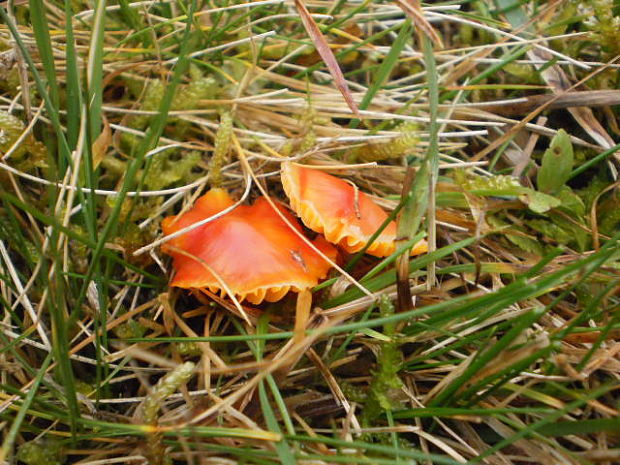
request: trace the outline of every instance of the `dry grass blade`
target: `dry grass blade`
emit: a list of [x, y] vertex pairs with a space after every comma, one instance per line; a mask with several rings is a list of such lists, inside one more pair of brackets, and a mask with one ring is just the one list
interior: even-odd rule
[[94, 167], [98, 166], [105, 156], [108, 149], [112, 141], [112, 133], [107, 119], [103, 115], [102, 122], [103, 127], [101, 132], [97, 138], [92, 144], [93, 162]]
[[439, 35], [425, 17], [421, 6], [418, 0], [395, 0], [395, 3], [404, 11], [406, 15], [410, 17], [414, 24], [416, 26], [427, 35], [427, 36], [438, 48], [443, 48], [443, 41]]
[[[614, 141], [596, 118], [588, 104], [587, 106], [568, 107], [570, 113], [588, 134], [600, 145], [604, 148], [608, 149], [616, 145]], [[545, 80], [551, 87], [556, 94], [564, 95], [571, 88], [573, 88], [567, 75], [558, 65], [553, 65], [541, 70], [541, 74]], [[527, 53], [534, 60], [550, 61], [552, 56], [544, 51], [538, 50], [532, 50]]]
[[295, 0], [295, 5], [305, 28], [311, 39], [333, 78], [336, 85], [350, 109], [358, 119], [361, 119], [358, 107], [352, 95], [348, 85], [340, 67], [327, 41], [322, 33], [302, 0]]
[[[471, 157], [471, 161], [479, 161], [492, 152], [508, 140], [527, 124], [549, 107], [558, 99], [563, 95], [570, 92], [582, 84], [603, 71], [610, 65], [617, 62], [620, 58], [620, 56], [617, 56], [604, 66], [591, 72], [579, 81], [566, 89], [562, 92], [557, 93], [550, 99], [534, 110], [526, 116], [517, 124], [508, 131], [500, 138], [494, 141], [486, 147]], [[615, 159], [620, 160], [620, 154], [615, 154]]]
[[546, 94], [529, 96], [522, 97], [513, 101], [515, 102], [508, 101], [494, 105], [485, 104], [482, 108], [487, 111], [506, 116], [516, 116], [529, 113], [550, 100], [554, 100], [547, 108], [550, 110], [577, 107], [603, 107], [620, 105], [620, 90], [594, 90], [590, 91], [578, 91], [562, 94], [557, 98], [553, 95]]
[[[413, 308], [412, 296], [410, 287], [409, 266], [409, 254], [407, 250], [406, 252], [399, 256], [396, 263], [397, 271], [397, 285], [398, 307], [399, 311], [407, 311]], [[398, 228], [397, 247], [400, 247], [413, 237], [417, 231], [421, 218], [421, 213], [419, 213], [417, 219], [415, 214], [408, 216], [401, 214], [398, 220]], [[413, 169], [409, 166], [403, 183], [403, 187], [401, 197], [402, 202], [410, 196], [415, 174]], [[410, 198], [407, 202], [415, 202], [417, 205], [417, 199]]]

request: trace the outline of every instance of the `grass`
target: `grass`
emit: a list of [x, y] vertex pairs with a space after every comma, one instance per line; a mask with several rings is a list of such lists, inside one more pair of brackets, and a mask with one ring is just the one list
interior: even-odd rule
[[[0, 416], [0, 464], [126, 463], [179, 464], [242, 463], [469, 464], [611, 464], [619, 461], [620, 218], [619, 181], [619, 2], [610, 0], [564, 1], [452, 1], [427, 3], [362, 1], [304, 2], [311, 16], [301, 21], [293, 1], [81, 2], [33, 0], [0, 5]], [[263, 190], [286, 204], [278, 173], [281, 162], [291, 156], [305, 163], [329, 166], [375, 198], [399, 224], [399, 246], [392, 256], [341, 255], [339, 263], [355, 282], [335, 271], [315, 288], [306, 329], [295, 325], [296, 296], [257, 306], [241, 303], [250, 320], [239, 317], [230, 300], [168, 287], [172, 264], [154, 243], [161, 235], [160, 220], [188, 207], [215, 182], [237, 197], [257, 198]], [[430, 243], [429, 253], [413, 258], [403, 253], [425, 235]], [[587, 90], [605, 91], [610, 105], [588, 108]], [[566, 109], [552, 106], [569, 91], [575, 98]], [[537, 107], [529, 107], [524, 97], [551, 95]], [[565, 164], [558, 170], [550, 160], [554, 154]]]

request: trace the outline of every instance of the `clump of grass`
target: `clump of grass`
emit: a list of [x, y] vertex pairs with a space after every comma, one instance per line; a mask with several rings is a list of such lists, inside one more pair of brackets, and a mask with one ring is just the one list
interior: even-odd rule
[[[418, 7], [415, 2], [308, 2], [301, 21], [295, 2], [196, 2], [137, 4], [31, 0], [27, 6], [14, 1], [0, 6], [0, 423], [4, 426], [0, 462], [45, 463], [360, 463], [568, 463], [617, 463], [619, 295], [618, 101], [617, 61], [617, 2], [587, 1], [563, 11], [553, 3], [528, 1], [456, 2]], [[380, 260], [369, 256], [342, 257], [344, 267], [373, 297], [335, 275], [315, 289], [307, 321], [293, 322], [294, 297], [256, 307], [243, 303], [248, 322], [227, 299], [167, 287], [171, 265], [153, 245], [162, 218], [183, 211], [208, 185], [224, 187], [238, 197], [245, 191], [248, 165], [259, 187], [285, 205], [278, 174], [282, 159], [327, 166], [373, 196], [401, 224], [400, 252]], [[410, 259], [402, 252], [426, 234], [430, 253]], [[592, 22], [578, 12], [591, 11]]]

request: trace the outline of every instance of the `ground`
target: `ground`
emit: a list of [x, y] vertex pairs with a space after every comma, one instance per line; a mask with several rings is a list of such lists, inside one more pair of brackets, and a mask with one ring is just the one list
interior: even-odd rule
[[[387, 464], [611, 464], [620, 462], [619, 377], [620, 228], [619, 199], [620, 3], [616, 0], [496, 1], [268, 1], [111, 2], [30, 0], [0, 3], [0, 353], [0, 463], [30, 464]], [[279, 168], [294, 161], [340, 178], [381, 207], [396, 224], [396, 251], [383, 258], [339, 247], [327, 279], [304, 293], [289, 292], [282, 300], [255, 304], [208, 290], [172, 287], [174, 249], [162, 233], [162, 219], [187, 212], [208, 189], [223, 188], [237, 204], [247, 206], [266, 196], [295, 223], [298, 213], [283, 189]], [[304, 223], [297, 223], [300, 235], [314, 241], [321, 234]], [[424, 237], [429, 251], [409, 257], [408, 249]], [[249, 273], [259, 266], [240, 251], [236, 258]]]

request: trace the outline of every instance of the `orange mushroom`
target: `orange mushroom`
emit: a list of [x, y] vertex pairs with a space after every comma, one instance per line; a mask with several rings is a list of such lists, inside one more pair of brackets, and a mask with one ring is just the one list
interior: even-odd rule
[[[387, 213], [368, 196], [346, 181], [319, 170], [290, 163], [283, 163], [281, 173], [282, 184], [294, 211], [299, 215], [306, 226], [314, 231], [324, 234], [328, 241], [339, 245], [352, 254], [362, 249], [387, 218]], [[395, 252], [396, 225], [393, 220], [388, 225], [368, 248], [366, 253], [379, 257], [385, 257]], [[423, 239], [412, 248], [411, 255], [421, 254], [427, 251], [427, 243]]]
[[[264, 300], [272, 302], [282, 299], [289, 291], [299, 292], [314, 286], [327, 275], [330, 265], [300, 238], [271, 207], [266, 199], [261, 198], [253, 206], [239, 206], [229, 213], [170, 240], [161, 249], [172, 257], [176, 272], [171, 282], [172, 287], [205, 289], [225, 296], [228, 292], [226, 288], [240, 301], [246, 300], [253, 304], [259, 304]], [[191, 210], [181, 215], [164, 218], [162, 225], [164, 234], [169, 235], [220, 212], [234, 203], [226, 191], [219, 189], [213, 189], [198, 200]], [[331, 259], [335, 259], [336, 249], [319, 236], [313, 244]], [[290, 213], [281, 211], [300, 232], [300, 227]]]

